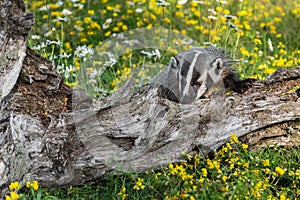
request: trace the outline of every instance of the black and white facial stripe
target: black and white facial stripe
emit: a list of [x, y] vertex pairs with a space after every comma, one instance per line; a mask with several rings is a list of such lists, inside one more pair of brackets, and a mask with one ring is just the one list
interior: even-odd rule
[[191, 97], [194, 99], [202, 97], [213, 85], [221, 80], [221, 76], [223, 69], [223, 62], [221, 57], [213, 58], [206, 49], [194, 49], [182, 53], [177, 56], [172, 58], [171, 63], [173, 68], [177, 69], [177, 80], [179, 91], [179, 100], [185, 102], [186, 99], [190, 99]]
[[160, 85], [160, 90], [159, 92], [160, 96], [167, 98], [170, 100], [182, 103], [190, 103], [194, 101], [194, 100], [203, 96], [206, 97], [210, 96], [213, 92], [215, 87], [218, 83], [222, 82], [222, 74], [225, 68], [230, 67], [233, 62], [227, 58], [224, 51], [220, 49], [213, 47], [208, 47], [206, 48], [197, 48], [186, 51], [179, 54], [173, 57], [172, 58], [169, 66], [165, 68], [163, 72], [162, 72], [154, 78], [152, 82], [155, 84]]
[[198, 58], [201, 53], [202, 55], [202, 52], [200, 51], [195, 51], [194, 57], [190, 64], [187, 68], [187, 73], [185, 79], [186, 77], [186, 85], [184, 85], [184, 87], [181, 86], [181, 92], [183, 88], [183, 93], [184, 96], [189, 94], [189, 87], [192, 86], [193, 82], [192, 81], [193, 76], [197, 71], [196, 67]]

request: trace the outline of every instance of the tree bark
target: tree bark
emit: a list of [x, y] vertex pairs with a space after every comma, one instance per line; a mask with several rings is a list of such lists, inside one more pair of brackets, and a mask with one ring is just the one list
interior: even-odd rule
[[146, 170], [158, 168], [172, 162], [185, 161], [182, 157], [182, 151], [187, 152], [198, 151], [204, 155], [217, 149], [229, 140], [230, 134], [235, 133], [241, 140], [250, 144], [251, 148], [262, 148], [266, 145], [278, 145], [286, 147], [300, 146], [300, 90], [295, 90], [296, 86], [300, 86], [300, 67], [289, 69], [280, 69], [263, 81], [256, 81], [253, 87], [242, 95], [234, 93], [226, 96], [213, 96], [209, 99], [198, 100], [191, 104], [179, 104], [158, 97], [157, 88], [147, 84], [134, 93], [132, 79], [117, 92], [108, 97], [104, 97], [100, 99], [92, 99], [88, 97], [80, 90], [73, 90], [64, 85], [62, 78], [55, 68], [55, 64], [46, 60], [26, 47], [28, 31], [34, 22], [32, 14], [24, 14], [25, 8], [21, 0], [4, 0], [0, 7], [0, 89], [1, 93], [0, 106], [0, 183], [1, 195], [4, 195], [9, 183], [13, 181], [19, 181], [23, 186], [27, 180], [38, 180], [43, 187], [57, 187], [93, 183], [108, 174], [121, 171], [142, 172]]

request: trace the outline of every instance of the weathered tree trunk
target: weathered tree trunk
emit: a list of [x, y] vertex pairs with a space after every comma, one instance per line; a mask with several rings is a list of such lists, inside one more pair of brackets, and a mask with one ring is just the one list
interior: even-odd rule
[[131, 80], [122, 89], [108, 97], [96, 100], [88, 98], [78, 90], [72, 90], [65, 86], [61, 77], [56, 71], [54, 63], [48, 61], [26, 48], [27, 34], [33, 22], [33, 15], [24, 13], [24, 6], [21, 0], [8, 1], [4, 0], [0, 7], [0, 89], [1, 93], [0, 106], [0, 187], [2, 196], [10, 181], [18, 181], [23, 184], [28, 180], [38, 180], [43, 187], [55, 187], [91, 183], [110, 173], [118, 171], [129, 171], [138, 172], [163, 166], [171, 162], [182, 161], [182, 151], [189, 152], [198, 149], [204, 154], [217, 149], [229, 139], [230, 134], [235, 133], [254, 148], [277, 144], [285, 147], [299, 146], [300, 140], [300, 92], [293, 90], [296, 86], [300, 86], [300, 67], [288, 70], [279, 70], [264, 81], [257, 81], [253, 87], [242, 95], [234, 94], [228, 96], [199, 100], [192, 104], [179, 104], [157, 97], [157, 88], [147, 85], [141, 88], [138, 92], [133, 93]]

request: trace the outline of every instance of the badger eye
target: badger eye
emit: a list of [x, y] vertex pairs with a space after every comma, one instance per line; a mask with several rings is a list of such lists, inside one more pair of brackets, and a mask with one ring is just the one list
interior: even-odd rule
[[194, 86], [200, 87], [202, 85], [202, 81], [198, 82], [196, 82], [195, 81]]

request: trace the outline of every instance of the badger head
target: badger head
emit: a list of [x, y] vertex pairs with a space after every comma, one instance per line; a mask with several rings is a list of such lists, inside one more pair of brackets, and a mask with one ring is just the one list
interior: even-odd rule
[[190, 103], [196, 99], [210, 96], [218, 85], [222, 84], [222, 73], [235, 62], [229, 59], [228, 59], [224, 51], [220, 49], [213, 47], [208, 47], [206, 48], [197, 48], [186, 51], [181, 53], [176, 56], [172, 57], [170, 65], [171, 68], [176, 71], [176, 77], [173, 84], [177, 84], [178, 91], [175, 91], [179, 103]]

